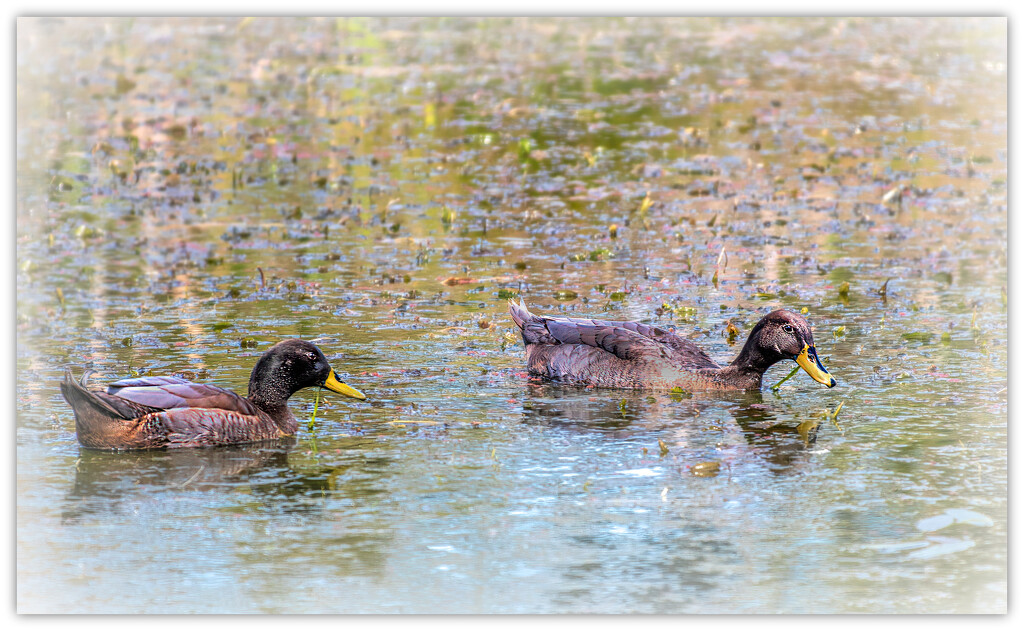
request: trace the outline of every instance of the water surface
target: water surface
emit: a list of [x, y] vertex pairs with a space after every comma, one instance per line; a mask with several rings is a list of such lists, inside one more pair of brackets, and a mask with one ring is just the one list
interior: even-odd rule
[[[1003, 612], [1007, 609], [1006, 20], [754, 19], [47, 19], [18, 20], [17, 255], [17, 527], [19, 612], [660, 613]], [[258, 355], [285, 336], [314, 339], [367, 402], [325, 398], [313, 429], [270, 445], [147, 453], [101, 453], [81, 449], [57, 385], [65, 366], [97, 370], [96, 381], [134, 374], [173, 374], [243, 390]], [[728, 362], [758, 318], [774, 308], [807, 309], [823, 357], [840, 384], [829, 391], [800, 373], [772, 392], [792, 364], [774, 366], [761, 393], [682, 394], [570, 389], [530, 379], [504, 303], [514, 295], [542, 313], [639, 320], [675, 329]], [[313, 410], [314, 393], [305, 390], [291, 404], [303, 422]]]

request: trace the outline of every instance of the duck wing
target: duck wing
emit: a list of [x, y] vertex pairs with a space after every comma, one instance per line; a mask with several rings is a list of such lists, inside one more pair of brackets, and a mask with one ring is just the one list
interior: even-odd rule
[[666, 347], [672, 360], [683, 368], [693, 369], [712, 368], [720, 368], [702, 348], [693, 342], [682, 337], [671, 331], [633, 321], [607, 321], [572, 318], [564, 319], [582, 326], [598, 326], [622, 328], [636, 333]]
[[245, 398], [229, 390], [206, 384], [199, 384], [176, 377], [142, 377], [122, 380], [109, 384], [105, 393], [98, 393], [109, 404], [113, 398], [149, 408], [149, 411], [188, 408], [217, 409], [247, 415], [256, 415], [257, 411], [254, 405]]
[[624, 360], [633, 361], [665, 358], [678, 367], [687, 369], [718, 368], [717, 364], [705, 352], [692, 342], [684, 339], [672, 332], [633, 321], [609, 321], [575, 318], [557, 318], [533, 315], [521, 302], [518, 306], [510, 301], [510, 313], [521, 330], [525, 344], [584, 345], [602, 349]]
[[639, 361], [647, 359], [669, 358], [668, 348], [653, 339], [628, 328], [618, 325], [626, 323], [600, 322], [589, 323], [558, 318], [543, 318], [539, 324], [543, 327], [545, 334], [538, 335], [538, 343], [570, 345], [582, 345], [601, 349], [610, 353], [621, 359], [629, 361]]
[[84, 386], [85, 376], [81, 382], [74, 380], [69, 369], [65, 369], [65, 376], [60, 386], [61, 391], [65, 399], [76, 412], [76, 416], [84, 414], [95, 423], [103, 423], [104, 419], [115, 420], [131, 420], [158, 411], [160, 409], [121, 398], [109, 396], [105, 393], [88, 389]]

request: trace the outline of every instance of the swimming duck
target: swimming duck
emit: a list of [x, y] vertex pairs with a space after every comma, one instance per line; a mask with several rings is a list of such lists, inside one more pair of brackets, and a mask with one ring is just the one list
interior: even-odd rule
[[104, 392], [88, 390], [83, 382], [73, 381], [70, 371], [66, 370], [61, 392], [74, 411], [78, 438], [83, 446], [96, 449], [141, 449], [195, 447], [245, 443], [273, 439], [293, 434], [297, 429], [297, 421], [286, 404], [290, 396], [301, 389], [318, 386], [349, 397], [365, 399], [364, 394], [339, 380], [323, 354], [313, 343], [290, 338], [276, 344], [260, 357], [251, 374], [247, 398], [220, 387], [195, 383], [173, 376], [130, 378], [111, 383]]
[[687, 390], [749, 390], [760, 389], [764, 372], [772, 365], [784, 359], [793, 359], [815, 380], [831, 388], [837, 383], [818, 359], [810, 326], [802, 316], [785, 310], [776, 310], [765, 316], [754, 326], [737, 358], [728, 366], [720, 366], [694, 343], [666, 330], [637, 322], [545, 317], [532, 314], [521, 300], [518, 305], [509, 300], [509, 312], [519, 328], [526, 348], [529, 373], [568, 383], [601, 387], [667, 390], [678, 387]]

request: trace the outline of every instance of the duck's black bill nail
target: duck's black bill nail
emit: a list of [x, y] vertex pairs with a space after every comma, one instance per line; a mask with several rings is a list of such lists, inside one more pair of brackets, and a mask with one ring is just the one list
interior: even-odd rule
[[795, 360], [814, 380], [830, 388], [836, 385], [836, 381], [822, 364], [816, 353], [816, 349], [812, 346], [805, 344], [804, 348]]
[[362, 400], [367, 399], [363, 393], [339, 380], [332, 369], [323, 386], [329, 390], [343, 395]]

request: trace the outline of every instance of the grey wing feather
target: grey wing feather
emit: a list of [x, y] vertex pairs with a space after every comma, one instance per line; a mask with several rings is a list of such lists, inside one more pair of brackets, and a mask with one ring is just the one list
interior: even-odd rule
[[583, 343], [582, 340], [580, 328], [574, 323], [556, 320], [546, 320], [544, 323], [551, 336], [561, 343], [566, 344], [578, 344]]
[[248, 400], [228, 390], [214, 386], [194, 383], [175, 377], [147, 377], [143, 378], [123, 380], [112, 384], [108, 387], [107, 394], [141, 405], [162, 410], [181, 408], [211, 408], [238, 412], [244, 414], [255, 414], [256, 410]]
[[569, 318], [565, 319], [583, 325], [588, 325], [625, 328], [665, 346], [668, 350], [671, 357], [680, 367], [696, 369], [720, 367], [704, 350], [691, 341], [686, 339], [671, 331], [633, 321], [609, 321]]
[[626, 360], [667, 357], [666, 349], [656, 341], [624, 327], [595, 324], [586, 324], [581, 321], [534, 316], [534, 320], [527, 322], [524, 328], [524, 339], [529, 343], [564, 345], [583, 345], [602, 349]]
[[192, 383], [185, 379], [179, 377], [169, 376], [149, 376], [147, 377], [142, 377], [122, 379], [108, 384], [107, 389], [107, 394], [117, 394], [116, 391], [122, 388], [137, 387], [159, 386], [179, 384], [187, 384]]
[[653, 340], [627, 328], [597, 325], [576, 325], [580, 338], [590, 346], [601, 348], [625, 360], [638, 360], [643, 359], [668, 358], [669, 354], [664, 346]]
[[680, 367], [696, 369], [719, 367], [702, 348], [672, 332], [637, 322], [627, 321], [608, 321], [577, 318], [554, 318], [533, 315], [523, 304], [517, 305], [510, 301], [510, 313], [522, 332], [525, 344], [581, 344], [605, 350], [622, 359], [631, 360], [646, 358], [667, 357]]

